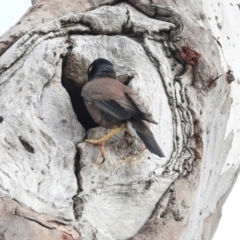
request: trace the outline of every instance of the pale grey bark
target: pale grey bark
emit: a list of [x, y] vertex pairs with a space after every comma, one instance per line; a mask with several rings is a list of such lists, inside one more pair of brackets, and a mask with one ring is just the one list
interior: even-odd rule
[[[73, 9], [78, 7], [78, 3], [68, 2], [66, 15], [57, 17], [46, 13], [45, 18], [51, 20], [41, 25], [35, 20], [35, 28], [31, 30], [27, 23], [22, 37], [12, 45], [4, 40], [9, 34], [4, 35], [0, 44], [0, 50], [3, 54], [0, 59], [0, 175], [1, 211], [5, 214], [0, 229], [4, 239], [10, 239], [20, 225], [27, 229], [24, 236], [17, 234], [14, 239], [32, 238], [37, 239], [77, 239], [182, 239], [186, 240], [211, 239], [218, 223], [222, 205], [239, 171], [236, 167], [228, 169], [221, 174], [233, 141], [236, 137], [233, 132], [224, 139], [231, 105], [230, 89], [233, 78], [230, 66], [223, 68], [224, 52], [210, 30], [204, 16], [204, 9], [200, 3], [189, 4], [187, 0], [180, 4], [176, 1], [159, 2], [135, 1], [124, 2], [110, 1], [84, 1], [79, 11], [73, 13]], [[100, 149], [84, 142], [86, 132], [83, 126], [93, 126], [89, 118], [81, 107], [80, 90], [87, 80], [86, 72], [90, 62], [99, 57], [104, 57], [113, 62], [120, 80], [127, 83], [143, 98], [145, 103], [159, 124], [151, 127], [160, 145], [166, 155], [166, 159], [160, 159], [148, 151], [139, 139], [121, 133], [106, 143], [106, 159], [101, 158]], [[99, 127], [88, 130], [87, 138], [98, 138], [108, 131], [104, 128]], [[42, 1], [37, 1], [33, 7], [41, 9]], [[34, 229], [43, 232], [41, 236], [34, 235]], [[17, 35], [19, 25], [11, 31]], [[10, 210], [6, 212], [6, 204]]]

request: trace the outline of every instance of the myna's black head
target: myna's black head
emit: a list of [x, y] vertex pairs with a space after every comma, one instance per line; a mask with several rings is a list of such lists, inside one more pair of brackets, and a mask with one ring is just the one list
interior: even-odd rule
[[88, 76], [88, 81], [89, 81], [96, 78], [107, 77], [116, 78], [116, 72], [115, 72], [113, 64], [109, 61], [105, 59], [101, 58], [97, 58], [99, 59], [94, 60], [89, 67], [87, 72]]

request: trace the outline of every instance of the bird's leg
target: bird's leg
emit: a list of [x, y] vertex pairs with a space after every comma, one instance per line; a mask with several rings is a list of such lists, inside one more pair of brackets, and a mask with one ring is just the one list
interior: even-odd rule
[[85, 142], [95, 145], [99, 145], [100, 146], [101, 154], [104, 158], [105, 153], [103, 144], [108, 140], [119, 132], [122, 131], [125, 127], [126, 129], [126, 124], [122, 124], [121, 126], [116, 128], [112, 131], [103, 137], [97, 140], [93, 139], [86, 139]]
[[95, 145], [100, 145], [104, 143], [104, 142], [108, 140], [119, 132], [123, 130], [126, 126], [126, 124], [122, 124], [121, 126], [116, 128], [112, 131], [103, 137], [97, 140], [93, 139], [86, 139], [85, 142]]

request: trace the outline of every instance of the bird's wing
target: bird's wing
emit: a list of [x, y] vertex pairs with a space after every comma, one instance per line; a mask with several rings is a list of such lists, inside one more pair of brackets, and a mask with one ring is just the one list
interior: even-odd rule
[[133, 90], [125, 92], [125, 97], [117, 101], [119, 105], [132, 114], [135, 118], [144, 120], [157, 124], [157, 122], [153, 120], [152, 115], [149, 113], [142, 100]]
[[104, 112], [111, 115], [116, 118], [120, 120], [126, 120], [130, 118], [131, 118], [132, 114], [128, 112], [117, 103], [116, 101], [112, 100], [108, 101], [100, 100], [93, 100], [93, 104], [99, 109]]
[[117, 103], [117, 100], [122, 98], [125, 97], [123, 84], [122, 84], [116, 80], [106, 78], [103, 78], [99, 79], [93, 80], [89, 82], [83, 87], [82, 92], [81, 94], [85, 101], [86, 102], [92, 104], [97, 108], [104, 113], [113, 117], [120, 120], [126, 120], [130, 118], [131, 118], [132, 114], [131, 113], [127, 111]]
[[104, 78], [100, 79], [96, 79], [86, 84], [83, 88], [82, 95], [86, 102], [89, 102], [93, 104], [100, 110], [105, 113], [109, 114], [114, 117], [120, 120], [126, 120], [132, 117], [134, 117], [138, 119], [142, 119], [153, 123], [157, 123], [152, 119], [150, 112], [149, 114], [147, 110], [142, 101], [136, 93], [130, 88], [119, 82], [120, 81]]
[[138, 102], [139, 98], [136, 94], [133, 94], [125, 93], [124, 97], [121, 98], [116, 100], [107, 100], [109, 101], [103, 100], [93, 100], [94, 105], [100, 109], [102, 111], [113, 116], [120, 120], [126, 120], [131, 118], [132, 117], [137, 118], [135, 119], [140, 119], [144, 120], [157, 124], [157, 122], [152, 119], [152, 116], [147, 110], [141, 102], [141, 100], [139, 101]]

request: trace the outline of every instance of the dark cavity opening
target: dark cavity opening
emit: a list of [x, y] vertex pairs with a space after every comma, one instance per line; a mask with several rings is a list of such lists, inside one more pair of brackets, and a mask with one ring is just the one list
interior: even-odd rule
[[4, 120], [2, 116], [0, 116], [0, 123], [4, 122], [2, 121]]
[[66, 67], [72, 51], [72, 47], [68, 47], [68, 53], [67, 55], [63, 57], [62, 68], [62, 74], [61, 81], [63, 86], [69, 94], [73, 109], [76, 115], [78, 120], [85, 129], [86, 131], [91, 128], [93, 128], [99, 126], [99, 125], [95, 123], [90, 115], [87, 110], [82, 97], [81, 95], [82, 87], [77, 86], [73, 78], [72, 80], [64, 70]]
[[85, 129], [86, 131], [91, 128], [93, 128], [99, 126], [99, 125], [95, 123], [90, 115], [87, 110], [83, 100], [81, 96], [81, 88], [79, 92], [77, 92], [73, 91], [66, 88], [67, 91], [70, 97], [73, 109], [76, 115], [78, 120]]

